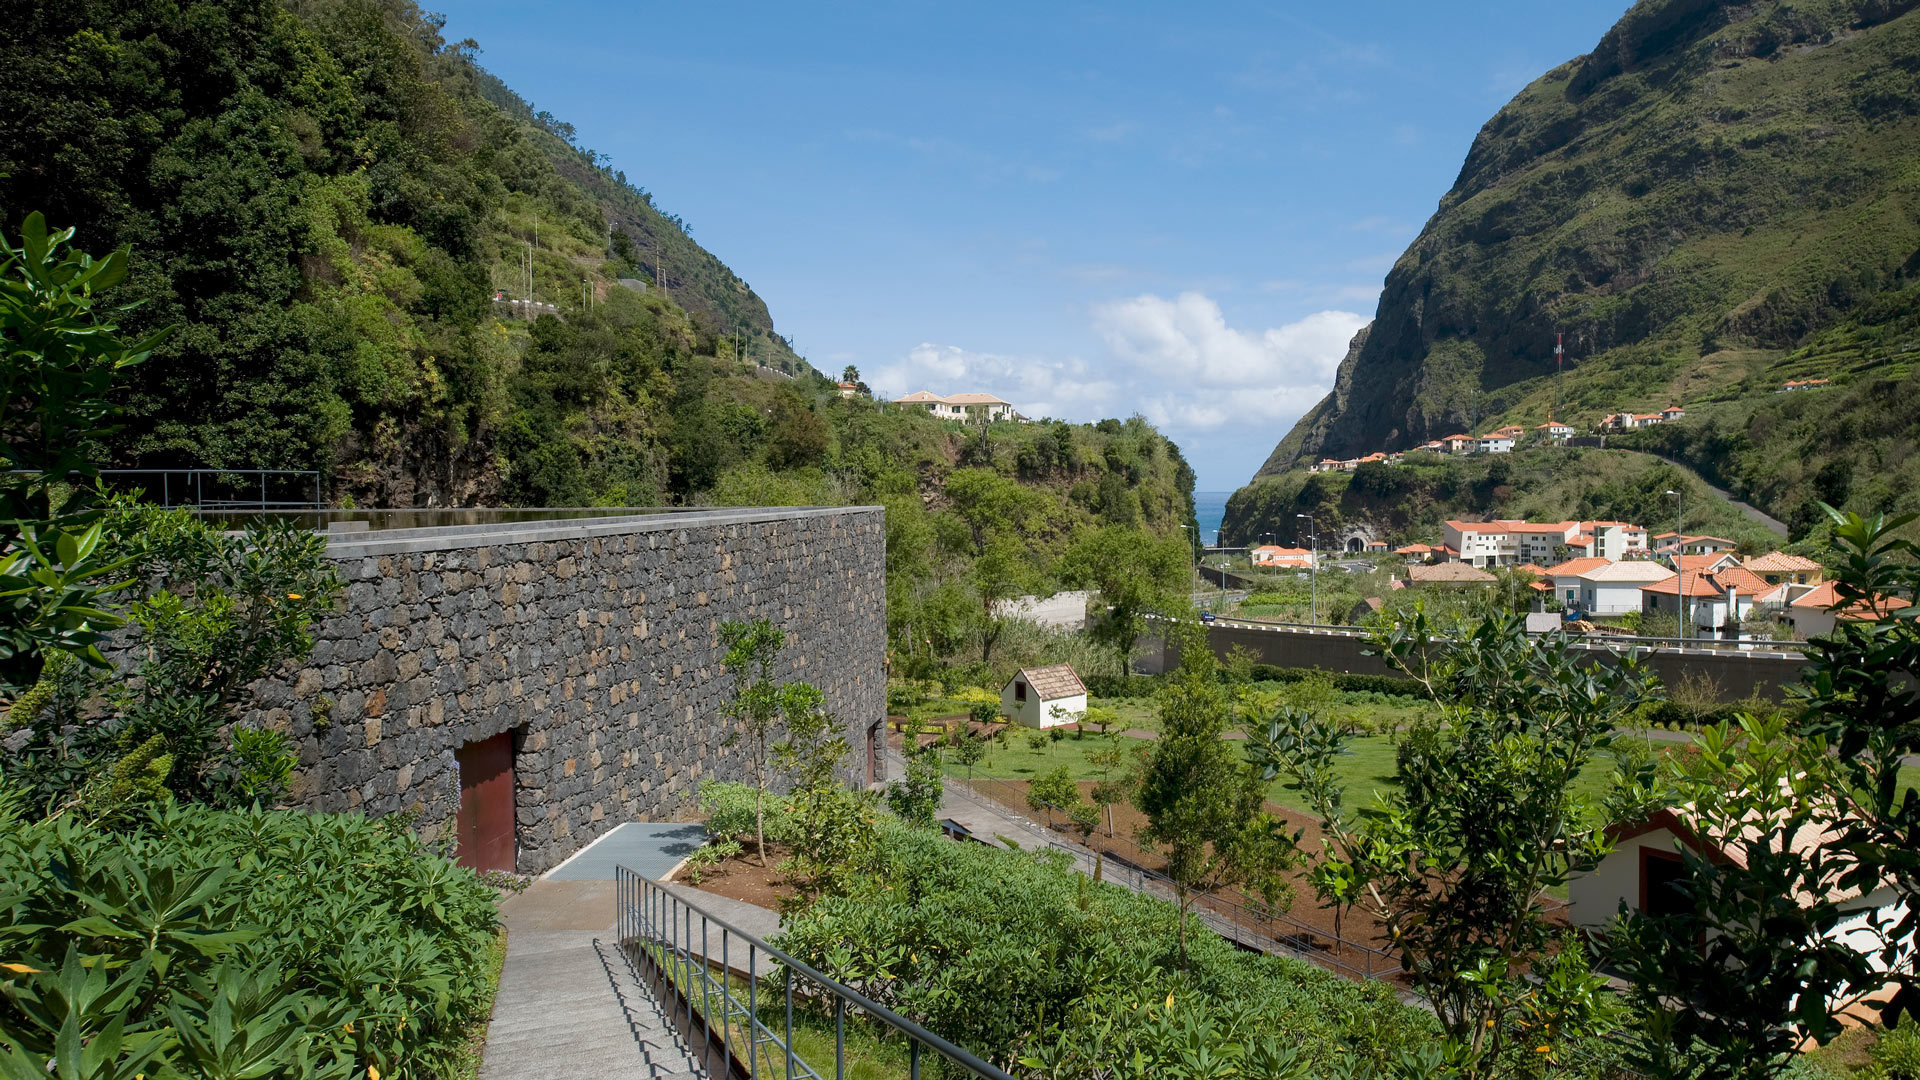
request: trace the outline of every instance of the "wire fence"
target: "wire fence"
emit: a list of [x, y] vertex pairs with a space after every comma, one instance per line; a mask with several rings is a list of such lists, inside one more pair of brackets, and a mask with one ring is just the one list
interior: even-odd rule
[[[1012, 1080], [1007, 1073], [650, 880], [621, 865], [616, 868], [617, 932], [621, 948], [653, 989], [685, 1037], [706, 1076], [822, 1080], [845, 1080], [851, 1069], [869, 1077], [886, 1074], [875, 1055], [849, 1055], [849, 1026], [858, 1038], [877, 1031], [883, 1039], [904, 1039], [907, 1048], [902, 1076], [918, 1080], [927, 1068], [940, 1076]], [[810, 1033], [824, 1046], [826, 1026], [831, 1025], [831, 1051], [815, 1050], [811, 1061], [798, 1049]]]
[[[1251, 896], [1225, 893], [1196, 898], [1193, 909], [1209, 927], [1243, 948], [1304, 959], [1350, 978], [1392, 981], [1402, 970], [1396, 958], [1390, 953], [1308, 923]], [[1150, 868], [1161, 860], [1152, 852], [1128, 838], [1096, 828], [1085, 831], [1080, 845], [1049, 839], [1050, 847], [1067, 853], [1082, 863], [1090, 859], [1101, 878], [1140, 893], [1178, 902], [1178, 887], [1172, 879]], [[1034, 825], [1050, 834], [1070, 825], [1071, 819], [1067, 812], [1001, 779], [977, 778], [962, 782], [977, 795], [1021, 817], [1029, 811], [1042, 818]]]
[[98, 474], [110, 487], [142, 490], [145, 498], [166, 508], [189, 507], [224, 510], [246, 509], [261, 510], [318, 509], [325, 507], [320, 472], [309, 470], [178, 468], [101, 469]]

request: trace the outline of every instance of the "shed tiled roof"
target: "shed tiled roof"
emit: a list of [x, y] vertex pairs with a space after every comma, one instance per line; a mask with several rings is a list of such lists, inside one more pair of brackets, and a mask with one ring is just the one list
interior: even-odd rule
[[1775, 572], [1808, 572], [1822, 569], [1821, 564], [1813, 560], [1782, 552], [1769, 552], [1746, 560], [1743, 565], [1749, 570], [1762, 573]]
[[1493, 575], [1464, 563], [1442, 563], [1429, 566], [1417, 565], [1408, 568], [1408, 579], [1415, 583], [1487, 583], [1497, 580]]
[[1546, 574], [1556, 577], [1563, 576], [1577, 576], [1610, 563], [1606, 558], [1589, 557], [1572, 559], [1547, 569]]
[[1043, 667], [1019, 669], [1014, 679], [1025, 679], [1042, 702], [1087, 694], [1086, 687], [1071, 665], [1065, 663]]

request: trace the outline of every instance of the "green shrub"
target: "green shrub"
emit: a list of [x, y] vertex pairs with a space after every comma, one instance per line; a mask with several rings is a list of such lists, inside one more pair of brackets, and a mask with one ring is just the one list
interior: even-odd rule
[[350, 1077], [446, 1075], [460, 1058], [475, 1025], [485, 1021], [491, 1002], [490, 953], [498, 932], [493, 890], [411, 836], [400, 819], [163, 805], [111, 832], [86, 826], [71, 815], [35, 822], [0, 820], [0, 954], [10, 963], [0, 1008], [0, 1073], [21, 1077], [24, 1064], [41, 1073], [69, 1038], [90, 1042], [86, 1060], [57, 1075], [94, 1080], [137, 1075]]
[[1340, 1060], [1343, 1046], [1386, 1057], [1431, 1039], [1432, 1019], [1397, 1002], [1389, 986], [1352, 983], [1304, 962], [1243, 952], [1209, 931], [1189, 936], [1190, 970], [1178, 970], [1174, 907], [1067, 871], [1061, 855], [953, 843], [934, 833], [889, 826], [870, 868], [845, 880], [845, 889], [792, 917], [778, 943], [798, 957], [957, 1043], [1004, 1066], [1023, 1059], [1045, 1062], [1033, 1072], [1069, 1080], [1143, 1055], [1149, 1071], [1130, 1075], [1181, 1075], [1175, 1056], [1197, 1045], [1168, 1035], [1167, 1025], [1190, 1030], [1207, 1054], [1246, 1052], [1248, 1044], [1290, 1046], [1308, 1069]]
[[[749, 843], [754, 837], [755, 805], [755, 788], [743, 783], [703, 780], [698, 789], [698, 804], [708, 816], [706, 827], [710, 840], [734, 839]], [[765, 798], [766, 836], [770, 843], [791, 844], [796, 834], [796, 825], [789, 798], [769, 793]]]
[[1910, 1014], [1903, 1014], [1897, 1025], [1882, 1032], [1880, 1039], [1869, 1051], [1874, 1067], [1889, 1080], [1920, 1080], [1920, 1023]]

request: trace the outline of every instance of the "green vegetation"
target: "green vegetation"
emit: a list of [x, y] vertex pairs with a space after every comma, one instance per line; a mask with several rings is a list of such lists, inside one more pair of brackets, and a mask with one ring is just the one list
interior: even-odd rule
[[[1795, 528], [1795, 540], [1821, 525], [1813, 499], [1866, 512], [1914, 509], [1920, 387], [1908, 355], [1916, 344], [1914, 254], [1920, 239], [1907, 179], [1920, 161], [1920, 88], [1911, 77], [1911, 58], [1920, 48], [1920, 17], [1906, 4], [1843, 0], [1733, 5], [1640, 0], [1588, 55], [1555, 67], [1522, 91], [1481, 129], [1451, 192], [1388, 276], [1376, 320], [1343, 364], [1334, 391], [1281, 441], [1260, 476], [1284, 474], [1323, 456], [1350, 457], [1509, 422], [1532, 428], [1553, 415], [1584, 430], [1605, 414], [1684, 405], [1689, 418], [1630, 441], [1683, 459]], [[1776, 394], [1787, 379], [1831, 378], [1827, 391]], [[1557, 376], [1552, 349], [1556, 333], [1565, 332], [1568, 366]], [[1569, 461], [1562, 470], [1570, 482], [1583, 470]]]
[[1430, 1021], [1396, 1002], [1386, 986], [1354, 984], [1302, 962], [1241, 952], [1210, 932], [1192, 933], [1185, 967], [1179, 963], [1177, 913], [1171, 905], [1073, 875], [1049, 855], [950, 843], [934, 833], [894, 826], [871, 867], [850, 879], [845, 894], [826, 897], [790, 920], [778, 944], [823, 971], [991, 1061], [1055, 1078], [1176, 1076], [1202, 1063], [1237, 1061], [1242, 1074], [1272, 1080], [1339, 1075], [1337, 1063], [1354, 1058], [1365, 1076], [1415, 1050], [1430, 1037]]
[[261, 810], [225, 811], [185, 806], [157, 808], [109, 833], [67, 816], [35, 821], [22, 819], [16, 798], [0, 822], [0, 951], [8, 958], [0, 1014], [0, 1070], [10, 1077], [56, 1076], [64, 1080], [115, 1080], [140, 1074], [206, 1078], [291, 1075], [340, 1078], [372, 1075], [455, 1077], [468, 1053], [474, 1027], [485, 1024], [497, 978], [495, 892], [407, 834], [405, 820]]
[[[1229, 498], [1222, 534], [1241, 539], [1272, 530], [1286, 543], [1305, 543], [1296, 514], [1313, 513], [1324, 538], [1350, 524], [1366, 524], [1396, 547], [1408, 543], [1439, 543], [1445, 519], [1480, 520], [1496, 517], [1544, 521], [1573, 520], [1620, 520], [1638, 523], [1656, 533], [1674, 530], [1675, 502], [1663, 492], [1677, 490], [1683, 492], [1686, 532], [1726, 536], [1752, 552], [1774, 549], [1781, 539], [1685, 473], [1651, 455], [1611, 449], [1544, 448], [1499, 455], [1450, 456], [1412, 453], [1398, 464], [1370, 463], [1354, 471], [1310, 474], [1301, 469], [1261, 476]], [[1323, 611], [1345, 612], [1323, 605]]]

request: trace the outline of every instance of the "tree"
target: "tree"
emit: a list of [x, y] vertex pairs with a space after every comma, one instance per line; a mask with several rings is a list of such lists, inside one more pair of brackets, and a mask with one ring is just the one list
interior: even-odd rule
[[1072, 778], [1067, 767], [1062, 765], [1031, 782], [1026, 800], [1031, 809], [1051, 815], [1053, 810], [1070, 816], [1072, 808], [1081, 801], [1077, 784]]
[[1265, 782], [1223, 739], [1229, 707], [1218, 681], [1213, 655], [1195, 630], [1188, 630], [1180, 668], [1160, 697], [1161, 734], [1147, 752], [1134, 802], [1149, 821], [1141, 837], [1167, 854], [1166, 876], [1174, 882], [1179, 908], [1179, 938], [1182, 967], [1187, 957], [1187, 915], [1195, 898], [1232, 886], [1250, 887], [1270, 903], [1281, 903], [1289, 891], [1281, 872], [1293, 865], [1293, 844], [1263, 807]]
[[797, 681], [781, 686], [778, 692], [779, 711], [788, 737], [774, 746], [775, 761], [792, 772], [795, 783], [789, 799], [797, 815], [793, 862], [802, 895], [817, 895], [826, 890], [870, 850], [876, 835], [875, 801], [869, 793], [850, 790], [836, 775], [850, 747], [826, 705], [823, 693], [809, 682]]
[[778, 652], [785, 646], [785, 634], [765, 618], [753, 621], [727, 620], [720, 626], [720, 641], [726, 650], [722, 664], [732, 676], [735, 695], [725, 710], [741, 727], [731, 738], [745, 737], [754, 777], [756, 854], [761, 866], [766, 866], [764, 804], [773, 745], [770, 741], [781, 716], [782, 700], [774, 678]]
[[1190, 547], [1178, 537], [1156, 538], [1135, 529], [1113, 526], [1081, 534], [1064, 555], [1058, 572], [1065, 581], [1097, 591], [1106, 613], [1093, 620], [1089, 631], [1097, 640], [1114, 648], [1120, 675], [1128, 674], [1135, 645], [1147, 629], [1147, 616], [1186, 608], [1184, 597], [1190, 577]]
[[973, 778], [973, 769], [986, 756], [988, 744], [987, 740], [970, 736], [962, 738], [955, 748], [957, 761], [967, 769], [969, 783]]
[[1449, 1056], [1465, 1079], [1497, 1075], [1501, 1055], [1523, 1038], [1550, 1058], [1574, 1038], [1607, 1030], [1616, 1023], [1599, 978], [1580, 973], [1580, 955], [1552, 959], [1559, 981], [1530, 981], [1525, 972], [1548, 964], [1559, 937], [1538, 903], [1543, 891], [1596, 864], [1609, 845], [1571, 785], [1583, 767], [1655, 685], [1636, 655], [1615, 656], [1598, 663], [1561, 635], [1530, 642], [1522, 618], [1486, 619], [1465, 636], [1440, 641], [1423, 612], [1406, 626], [1377, 633], [1373, 641], [1385, 662], [1420, 681], [1441, 710], [1438, 718], [1418, 725], [1403, 737], [1398, 758], [1399, 791], [1385, 795], [1363, 823], [1351, 822], [1340, 810], [1329, 766], [1345, 735], [1285, 713], [1249, 735], [1247, 757], [1269, 778], [1287, 772], [1314, 803], [1327, 841], [1316, 883], [1352, 896], [1380, 922], [1415, 987], [1431, 1002], [1445, 1034]]
[[[1807, 676], [1791, 693], [1803, 706], [1794, 735], [1779, 718], [1743, 718], [1738, 729], [1723, 724], [1698, 733], [1692, 766], [1669, 765], [1672, 811], [1681, 827], [1730, 851], [1723, 860], [1683, 847], [1681, 885], [1691, 907], [1661, 916], [1625, 911], [1613, 939], [1616, 963], [1636, 977], [1635, 995], [1650, 1018], [1639, 1034], [1638, 1063], [1656, 1077], [1726, 1076], [1754, 1080], [1783, 1074], [1804, 1039], [1825, 1039], [1837, 1030], [1836, 1010], [1881, 1007], [1883, 1021], [1920, 1008], [1920, 794], [1903, 786], [1898, 775], [1906, 756], [1920, 751], [1920, 607], [1920, 547], [1899, 535], [1916, 517], [1867, 519], [1830, 512], [1837, 556], [1832, 567], [1841, 619], [1832, 633], [1810, 642]], [[1835, 935], [1844, 913], [1838, 898], [1890, 889], [1900, 902]], [[1811, 848], [1791, 841], [1814, 829], [1831, 840]]]
[[1112, 805], [1132, 800], [1136, 779], [1129, 767], [1128, 755], [1117, 739], [1108, 739], [1104, 745], [1088, 753], [1087, 760], [1099, 770], [1099, 777], [1090, 792], [1091, 800], [1105, 815], [1108, 835], [1114, 834]]
[[993, 648], [1005, 631], [1009, 621], [999, 610], [1002, 602], [1026, 595], [1038, 588], [1041, 578], [1034, 568], [1024, 544], [1010, 534], [993, 535], [979, 556], [974, 559], [970, 571], [970, 579], [979, 607], [978, 639], [983, 663], [990, 662]]
[[860, 383], [860, 374], [857, 366], [851, 365], [847, 365], [841, 374], [841, 381], [845, 383], [856, 384]]
[[[930, 828], [934, 826], [943, 798], [940, 752], [937, 743], [921, 748], [907, 750], [905, 778], [888, 784], [885, 800], [894, 814], [910, 825]], [[974, 745], [974, 740], [968, 739], [964, 745]]]

